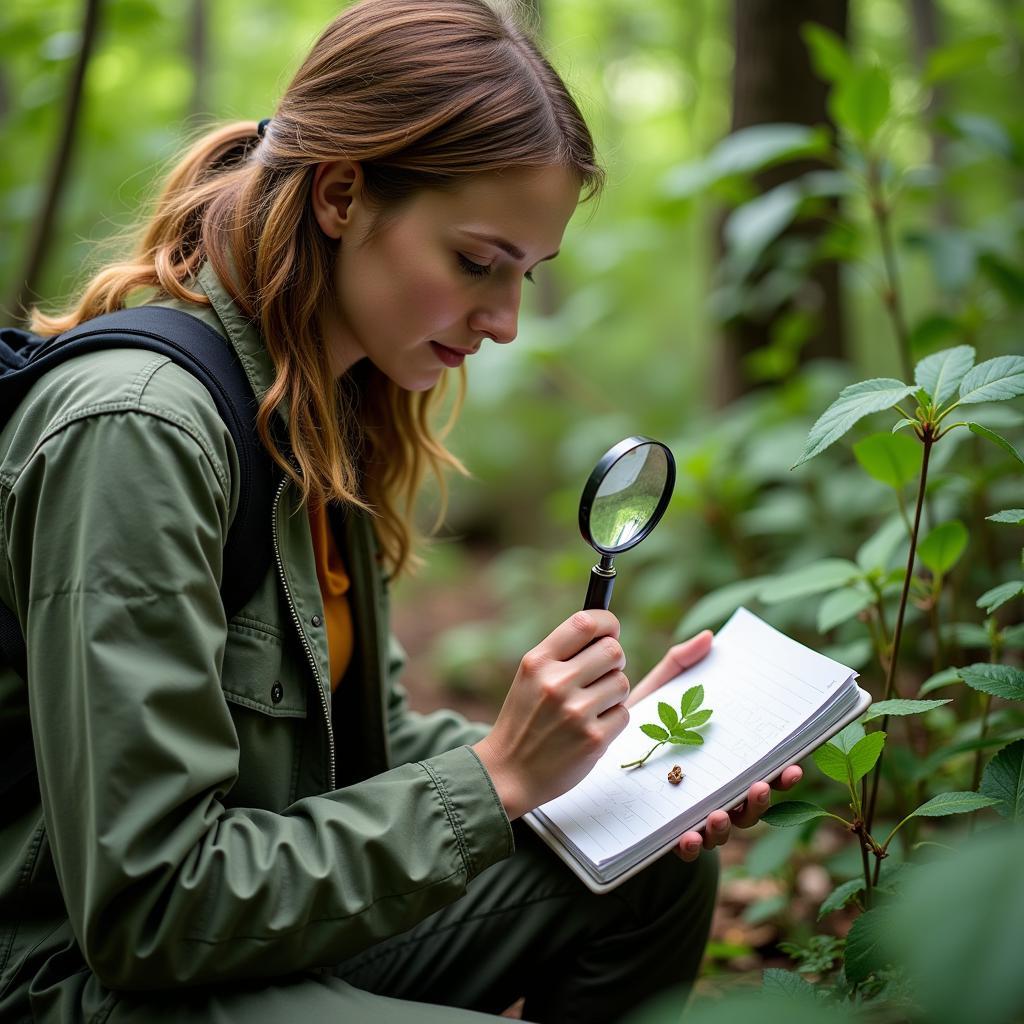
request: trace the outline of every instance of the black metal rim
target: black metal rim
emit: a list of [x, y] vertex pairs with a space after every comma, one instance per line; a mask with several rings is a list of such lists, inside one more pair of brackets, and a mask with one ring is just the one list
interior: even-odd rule
[[[630, 549], [650, 534], [662, 517], [669, 504], [674, 488], [676, 474], [675, 461], [670, 449], [664, 443], [643, 435], [633, 435], [617, 443], [601, 457], [584, 486], [579, 509], [579, 528], [584, 539], [597, 551], [603, 554], [614, 555]], [[601, 483], [613, 464], [629, 452], [643, 445], [655, 445], [664, 451], [667, 462], [667, 472], [666, 481], [660, 501], [644, 529], [627, 543], [616, 547], [606, 548], [596, 543], [591, 535], [589, 523], [592, 506]]]

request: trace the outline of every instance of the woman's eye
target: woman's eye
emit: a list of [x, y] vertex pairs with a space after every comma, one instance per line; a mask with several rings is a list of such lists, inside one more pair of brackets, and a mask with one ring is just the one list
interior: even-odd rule
[[468, 258], [463, 253], [457, 253], [458, 260], [461, 267], [465, 272], [474, 277], [486, 277], [491, 271], [490, 265], [480, 264]]

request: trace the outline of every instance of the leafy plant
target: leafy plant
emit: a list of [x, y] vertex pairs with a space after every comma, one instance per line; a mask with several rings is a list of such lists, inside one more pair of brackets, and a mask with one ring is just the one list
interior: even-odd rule
[[702, 745], [705, 739], [696, 729], [706, 724], [713, 714], [711, 709], [699, 709], [704, 699], [704, 690], [702, 685], [697, 685], [686, 690], [681, 699], [678, 713], [669, 703], [663, 701], [658, 703], [658, 710], [662, 725], [647, 723], [640, 725], [641, 732], [658, 742], [642, 758], [620, 765], [621, 768], [641, 767], [649, 757], [665, 743], [684, 746], [689, 745]]

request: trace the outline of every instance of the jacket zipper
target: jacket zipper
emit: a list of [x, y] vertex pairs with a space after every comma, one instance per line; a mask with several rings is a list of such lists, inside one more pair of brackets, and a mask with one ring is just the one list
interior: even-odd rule
[[[328, 789], [333, 791], [336, 787], [335, 758], [335, 743], [332, 719], [316, 661], [297, 612], [285, 575], [278, 537], [279, 510], [280, 500], [289, 478], [285, 476], [280, 483], [273, 503], [273, 538], [276, 563], [278, 572], [292, 617], [314, 676], [326, 727], [328, 742]], [[299, 466], [293, 462], [298, 471]]]

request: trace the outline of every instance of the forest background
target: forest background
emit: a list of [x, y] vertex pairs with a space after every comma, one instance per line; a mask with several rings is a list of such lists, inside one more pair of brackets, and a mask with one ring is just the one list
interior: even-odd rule
[[[896, 417], [860, 412], [843, 440], [796, 470], [809, 429], [844, 387], [867, 377], [914, 383], [916, 362], [935, 353], [974, 347], [978, 360], [1020, 357], [1024, 314], [1024, 121], [1024, 7], [1014, 0], [536, 0], [527, 6], [550, 58], [569, 83], [593, 129], [609, 181], [602, 199], [576, 213], [557, 261], [539, 267], [514, 346], [486, 346], [468, 369], [468, 399], [449, 443], [473, 474], [453, 481], [449, 513], [421, 574], [395, 584], [395, 626], [411, 657], [406, 680], [417, 708], [453, 705], [482, 720], [494, 717], [521, 656], [581, 604], [593, 556], [575, 529], [579, 492], [597, 458], [620, 437], [641, 432], [667, 442], [679, 463], [677, 490], [662, 526], [636, 551], [620, 559], [614, 606], [635, 680], [676, 640], [721, 623], [739, 603], [856, 670], [877, 699], [942, 694], [894, 726], [886, 759], [870, 766], [884, 779], [879, 815], [891, 828], [909, 808], [905, 793], [986, 792], [980, 773], [996, 751], [1020, 783], [1021, 680], [1000, 691], [978, 689], [958, 668], [982, 661], [1019, 674], [1022, 600], [1019, 517], [988, 518], [1023, 505], [1020, 401], [984, 406], [986, 430], [951, 433], [922, 473], [919, 426], [891, 434]], [[274, 4], [252, 0], [8, 0], [0, 14], [0, 301], [9, 324], [28, 300], [55, 310], [103, 254], [97, 243], [133, 222], [191, 133], [210, 120], [268, 117], [294, 69], [339, 4], [313, 0]], [[850, 926], [873, 913], [865, 833], [854, 843], [832, 824], [809, 820], [794, 828], [759, 827], [725, 847], [721, 899], [701, 985], [712, 1004], [723, 989], [762, 983], [761, 968], [789, 968], [841, 1001], [919, 1007], [887, 964], [843, 961]], [[888, 849], [889, 864], [919, 862], [1024, 810], [1006, 803], [935, 821]], [[812, 768], [796, 797], [822, 800], [828, 784]], [[1024, 911], [1019, 880], [991, 897]], [[1007, 399], [1024, 392], [1013, 363], [1008, 371]], [[431, 523], [439, 496], [428, 491], [420, 512]], [[986, 1019], [997, 1020], [1023, 992], [1013, 991]], [[778, 973], [763, 976], [779, 990], [801, 989]]]

